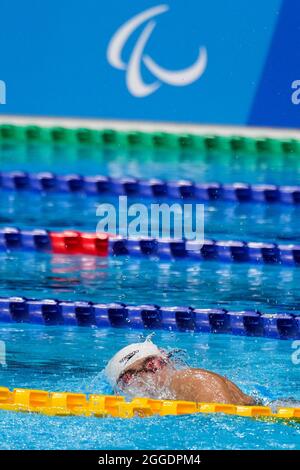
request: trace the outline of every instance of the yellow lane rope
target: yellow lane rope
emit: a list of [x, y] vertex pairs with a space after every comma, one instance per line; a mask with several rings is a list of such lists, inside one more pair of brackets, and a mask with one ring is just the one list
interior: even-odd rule
[[146, 398], [136, 398], [129, 402], [124, 397], [92, 394], [88, 396], [82, 393], [56, 392], [49, 392], [40, 390], [24, 389], [15, 389], [12, 391], [5, 387], [0, 387], [0, 410], [5, 410], [23, 412], [33, 412], [53, 416], [85, 416], [130, 418], [136, 416], [143, 417], [157, 415], [163, 416], [168, 415], [178, 415], [200, 413], [222, 413], [246, 417], [261, 418], [300, 419], [300, 408], [290, 408], [280, 407], [274, 413], [270, 407], [260, 406], [239, 406], [227, 404], [209, 403], [200, 403], [183, 401], [163, 400], [158, 400]]

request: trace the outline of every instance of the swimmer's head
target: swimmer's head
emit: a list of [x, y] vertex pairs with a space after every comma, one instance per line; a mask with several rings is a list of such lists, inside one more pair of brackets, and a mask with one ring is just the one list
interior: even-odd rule
[[121, 380], [125, 382], [129, 383], [131, 377], [140, 372], [154, 372], [164, 365], [167, 361], [167, 355], [161, 350], [150, 340], [146, 338], [146, 341], [141, 343], [136, 343], [126, 346], [114, 355], [107, 365], [104, 372], [111, 386], [115, 388]]

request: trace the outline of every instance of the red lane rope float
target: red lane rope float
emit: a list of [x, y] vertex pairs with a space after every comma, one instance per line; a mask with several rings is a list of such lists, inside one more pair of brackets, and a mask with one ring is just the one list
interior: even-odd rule
[[52, 248], [52, 253], [73, 254], [87, 254], [97, 256], [108, 256], [108, 244], [109, 236], [106, 234], [98, 234], [73, 231], [69, 230], [70, 231], [58, 232], [49, 232]]

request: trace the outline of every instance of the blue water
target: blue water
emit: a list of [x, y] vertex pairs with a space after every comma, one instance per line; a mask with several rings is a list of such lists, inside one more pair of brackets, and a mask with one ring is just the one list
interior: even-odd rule
[[127, 303], [156, 303], [160, 305], [189, 305], [200, 308], [221, 307], [237, 310], [257, 309], [267, 312], [291, 311], [299, 313], [300, 293], [299, 289], [300, 279], [300, 268], [292, 268], [269, 265], [231, 264], [212, 262], [201, 263], [184, 260], [158, 262], [154, 260], [121, 257], [115, 258], [100, 258], [85, 256], [70, 256], [33, 253], [14, 252], [9, 254], [0, 253], [0, 296], [22, 294], [28, 297], [88, 300], [103, 302], [121, 301]]
[[[45, 228], [55, 230], [61, 230], [65, 228], [76, 228], [80, 230], [94, 231], [101, 218], [95, 214], [99, 204], [108, 203], [114, 205], [117, 215], [119, 211], [119, 205], [117, 196], [89, 196], [82, 194], [60, 194], [42, 195], [30, 192], [17, 192], [5, 190], [0, 190], [0, 226], [17, 226], [21, 228]], [[236, 204], [225, 202], [213, 203], [209, 202], [204, 204], [204, 211], [205, 237], [223, 240], [229, 239], [251, 241], [272, 241], [280, 243], [298, 243], [300, 239], [300, 207], [286, 204], [267, 205], [258, 203]], [[135, 203], [143, 203], [147, 208], [150, 222], [150, 209], [151, 203], [159, 201], [149, 198], [128, 198], [128, 207]], [[147, 236], [151, 233], [149, 226], [146, 230], [141, 230], [140, 234]], [[175, 202], [164, 198], [162, 201], [171, 204]], [[193, 206], [193, 220], [195, 221], [196, 210]], [[153, 232], [158, 237], [159, 231], [158, 229]], [[180, 210], [181, 202], [176, 200]]]
[[[109, 259], [18, 252], [2, 253], [0, 257], [0, 296], [15, 295], [104, 302], [119, 301], [130, 303], [156, 303], [162, 305], [191, 305], [195, 307], [223, 307], [233, 309], [258, 309], [265, 312], [299, 311], [300, 268], [184, 261], [159, 261], [121, 257]], [[28, 414], [24, 415], [0, 411], [0, 449], [103, 449], [107, 448], [180, 449], [300, 449], [300, 424], [274, 422], [235, 417], [202, 415], [124, 420], [76, 417], [56, 418]], [[30, 325], [1, 324], [0, 339], [6, 343], [7, 367], [0, 367], [0, 386], [23, 387], [51, 390], [111, 393], [110, 389], [101, 372], [110, 356], [122, 346], [145, 337], [146, 332], [129, 330], [55, 327], [42, 327]], [[76, 152], [63, 146], [53, 149], [38, 146], [24, 147], [1, 145], [0, 150], [1, 170], [51, 171], [150, 177], [187, 178], [202, 181], [239, 181], [296, 184], [300, 173], [297, 162], [292, 159], [286, 165], [280, 158], [267, 170], [271, 160], [267, 155], [257, 158], [202, 156], [176, 155], [133, 152], [129, 156], [122, 152], [103, 152], [85, 147]], [[237, 383], [242, 389], [267, 403], [271, 400], [291, 397], [300, 401], [300, 368], [292, 362], [292, 342], [222, 335], [158, 332], [154, 340], [162, 347], [181, 348], [187, 351], [189, 364], [221, 373]], [[205, 236], [215, 238], [298, 242], [300, 233], [300, 208], [282, 205], [269, 206], [256, 204], [238, 205], [222, 203], [205, 205]], [[76, 195], [54, 195], [41, 197], [35, 194], [0, 191], [0, 226], [15, 225], [23, 228], [44, 227], [51, 229], [77, 228], [83, 230], [95, 230], [97, 219], [95, 212], [99, 199]], [[113, 203], [117, 198], [108, 198]]]

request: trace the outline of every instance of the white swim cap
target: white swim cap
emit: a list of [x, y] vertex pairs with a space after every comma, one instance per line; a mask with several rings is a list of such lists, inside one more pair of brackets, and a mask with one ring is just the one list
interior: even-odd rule
[[104, 372], [110, 384], [113, 388], [115, 387], [121, 374], [132, 364], [138, 360], [153, 356], [157, 356], [164, 357], [163, 352], [150, 340], [146, 338], [146, 341], [141, 343], [135, 343], [127, 346], [122, 349], [114, 355], [105, 368]]

